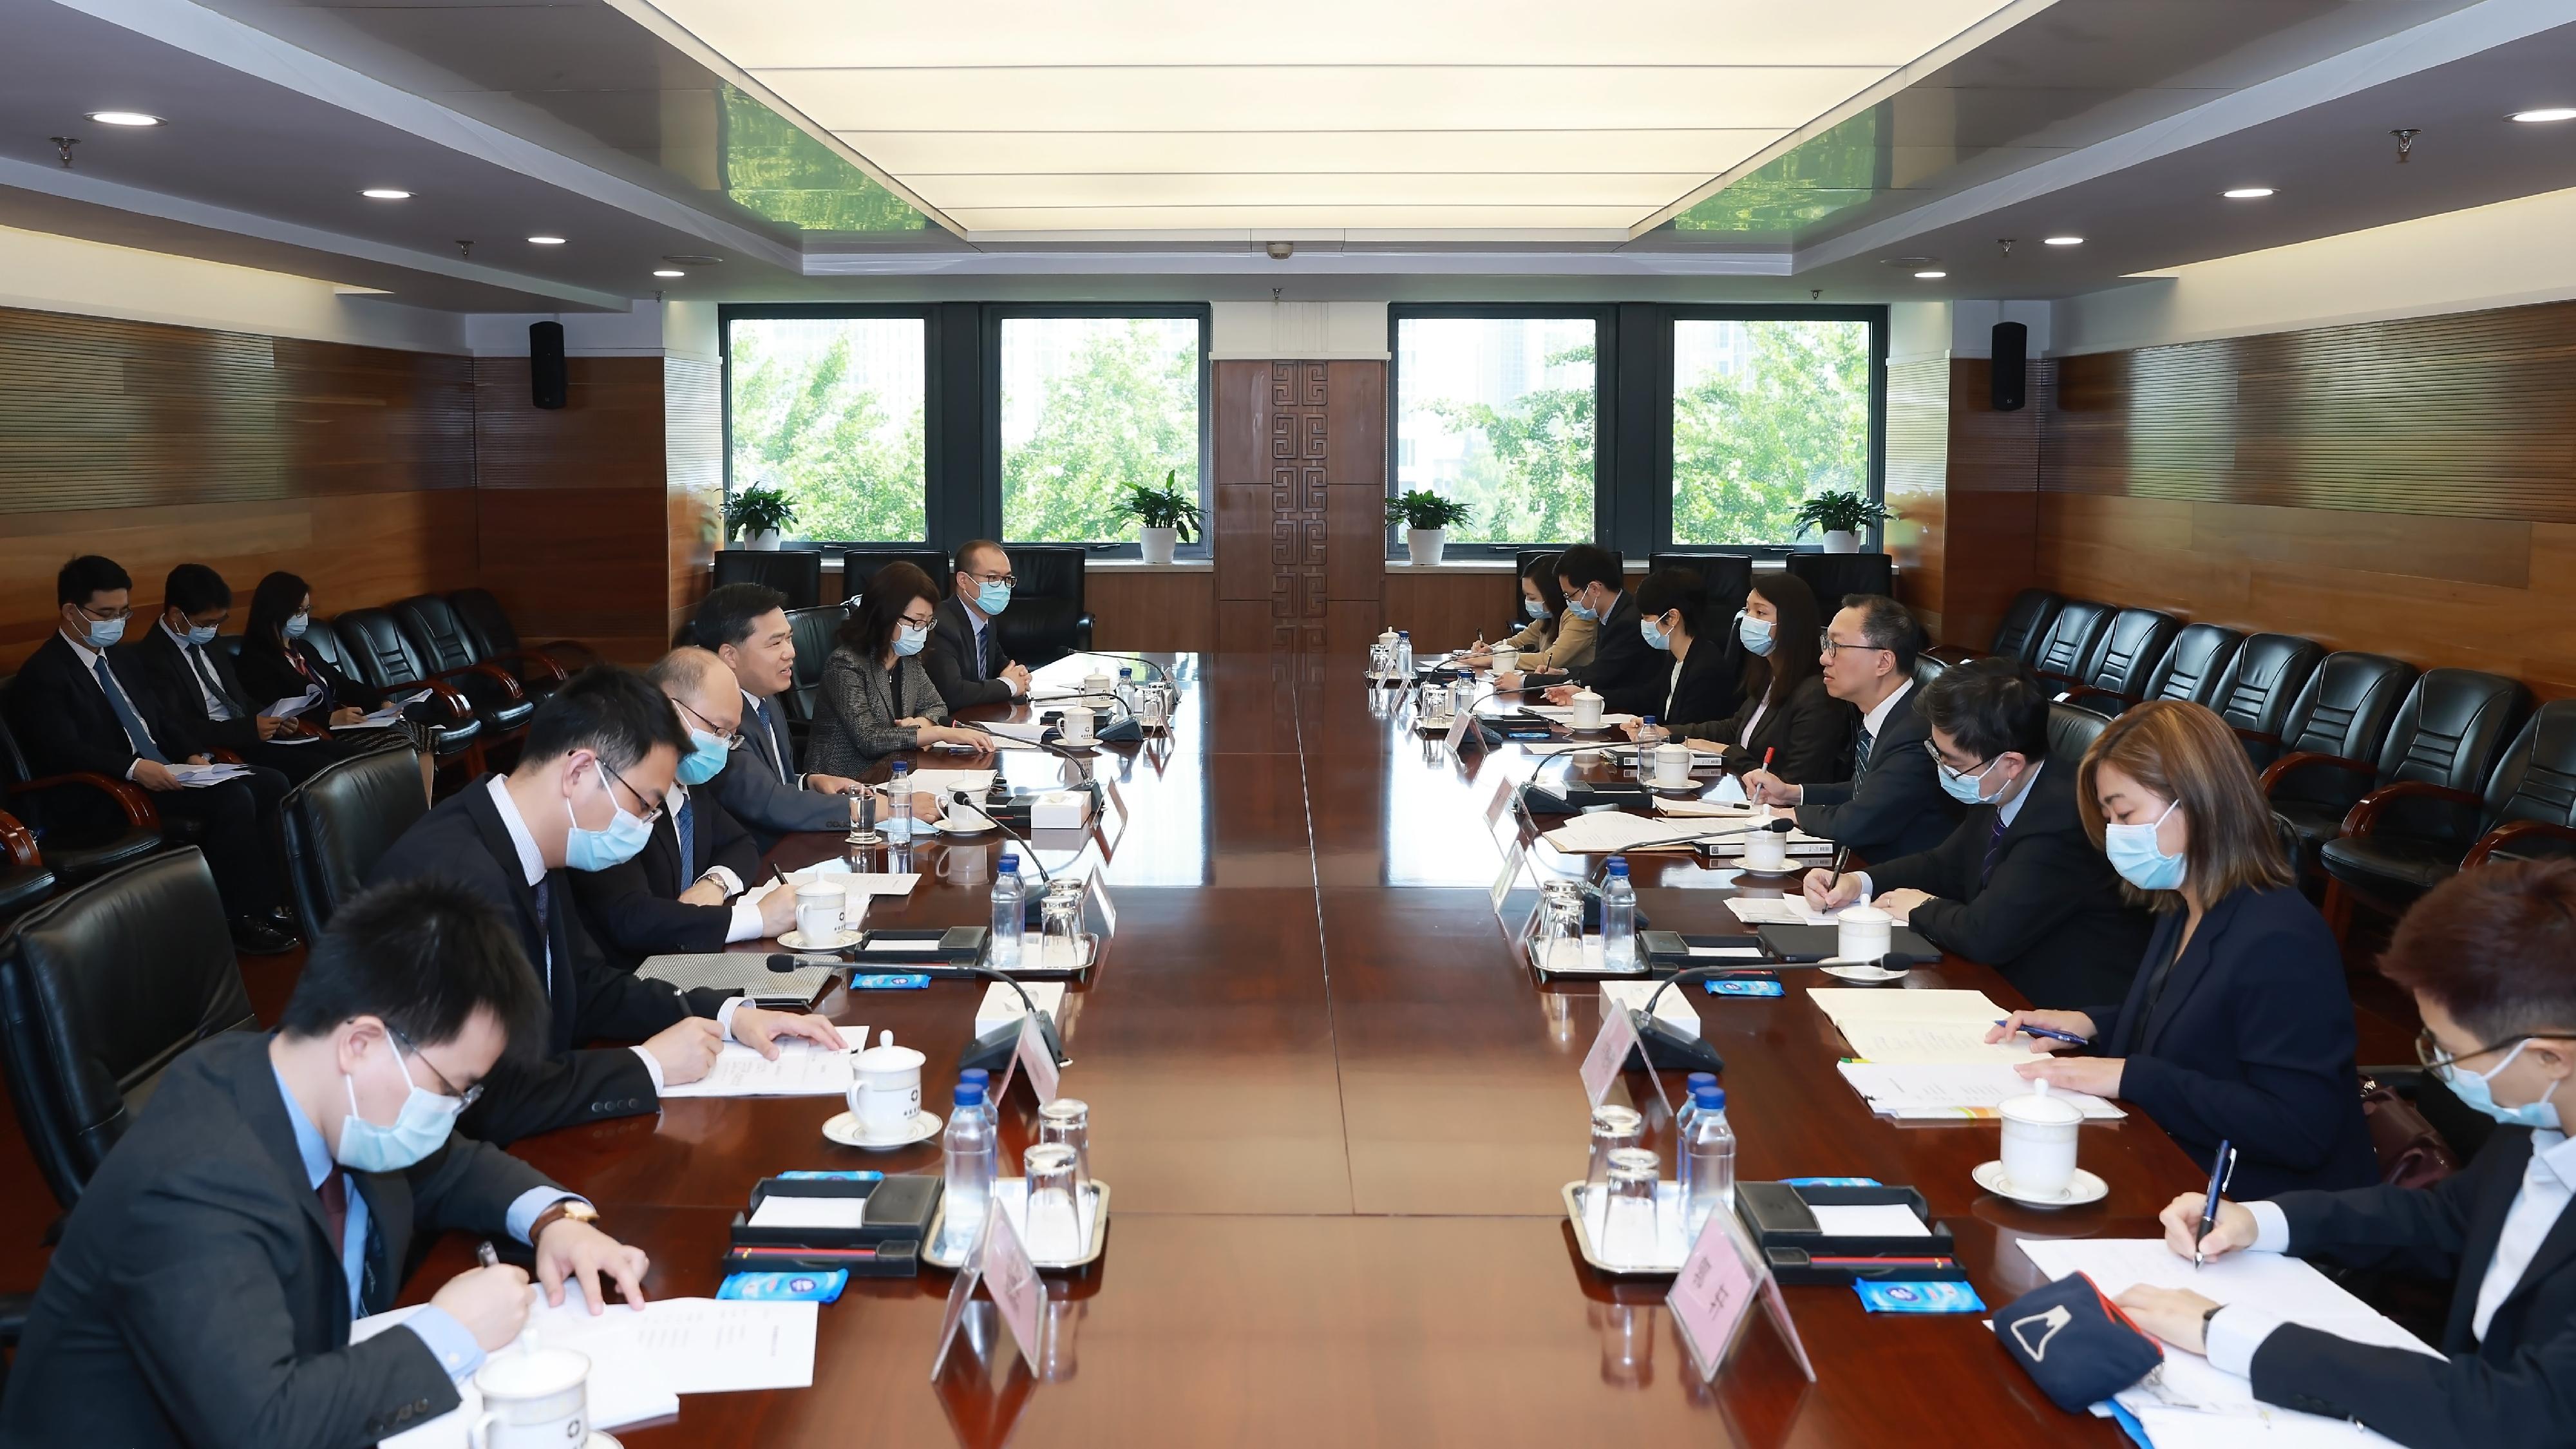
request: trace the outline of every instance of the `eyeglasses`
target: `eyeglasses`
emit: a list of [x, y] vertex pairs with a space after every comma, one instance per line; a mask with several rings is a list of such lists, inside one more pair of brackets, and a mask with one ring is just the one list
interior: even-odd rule
[[1818, 646], [1821, 655], [1830, 656], [1842, 649], [1888, 652], [1887, 646], [1872, 646], [1865, 643], [1843, 644], [1833, 639], [1829, 631], [1820, 631], [1818, 638]]
[[672, 702], [680, 709], [698, 721], [708, 732], [724, 742], [729, 750], [741, 748], [744, 738], [738, 729], [728, 730], [718, 726], [702, 713], [675, 697]]
[[429, 1070], [447, 1096], [457, 1099], [468, 1108], [477, 1101], [484, 1091], [481, 1083], [460, 1090], [432, 1063], [424, 1056], [416, 1045], [397, 1029], [387, 1023], [386, 1030], [397, 1046]]
[[968, 576], [979, 583], [1000, 583], [1012, 586], [1016, 586], [1016, 575], [1012, 573], [991, 574], [968, 571]]
[[2415, 1047], [2419, 1063], [2428, 1070], [2437, 1072], [2454, 1067], [2460, 1062], [2506, 1049], [2531, 1040], [2576, 1038], [2576, 1033], [2547, 1031], [2518, 1034], [2464, 1053], [2446, 1054], [2429, 1028], [2421, 1028], [2416, 1036]]
[[1941, 754], [1932, 741], [1926, 740], [1920, 743], [1925, 752], [1934, 762], [1937, 770], [1954, 779], [1962, 780], [1979, 778], [1990, 770], [1997, 757], [1990, 757], [1972, 770], [1963, 770], [1952, 766]]
[[664, 813], [662, 805], [658, 802], [649, 800], [603, 762], [599, 762], [600, 771], [605, 778], [626, 789], [646, 811], [642, 818], [648, 827], [658, 822]]
[[898, 620], [902, 625], [919, 628], [929, 628], [935, 621], [936, 616], [915, 617], [908, 614]]
[[75, 604], [75, 609], [85, 617], [103, 621], [127, 619], [132, 615], [132, 607], [128, 606], [104, 612], [90, 610], [85, 605]]

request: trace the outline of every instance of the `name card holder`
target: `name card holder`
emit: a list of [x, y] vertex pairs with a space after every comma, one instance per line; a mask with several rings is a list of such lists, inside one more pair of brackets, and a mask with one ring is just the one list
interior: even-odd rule
[[1023, 1013], [1019, 1019], [1019, 1032], [1010, 1058], [1004, 1063], [1002, 1079], [994, 1085], [990, 1100], [997, 1104], [1005, 1099], [1012, 1085], [1025, 1076], [1040, 1106], [1050, 1103], [1059, 1095], [1060, 1070], [1048, 1050], [1034, 1016]]
[[1757, 1302], [1769, 1316], [1808, 1382], [1815, 1382], [1816, 1374], [1766, 1260], [1744, 1235], [1732, 1212], [1723, 1209], [1712, 1213], [1667, 1294], [1666, 1303], [1701, 1382], [1711, 1381], [1739, 1344]]

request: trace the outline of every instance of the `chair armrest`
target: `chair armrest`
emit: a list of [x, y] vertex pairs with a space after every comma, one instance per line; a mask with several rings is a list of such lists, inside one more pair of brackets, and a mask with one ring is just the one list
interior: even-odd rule
[[2127, 709], [2137, 702], [2133, 697], [2097, 687], [2085, 686], [2064, 692], [2057, 696], [2057, 702], [2083, 707], [2080, 702], [2088, 696], [2114, 704], [2114, 715]]
[[20, 869], [41, 865], [40, 853], [33, 833], [13, 816], [0, 811], [0, 849], [5, 849], [12, 864]]
[[432, 678], [442, 681], [463, 676], [474, 676], [492, 680], [501, 687], [507, 700], [512, 703], [524, 701], [525, 695], [519, 679], [508, 671], [487, 662], [436, 672]]
[[2038, 679], [2044, 681], [2054, 681], [2069, 690], [2087, 688], [2082, 678], [2053, 671], [2033, 669], [2032, 673]]
[[2495, 851], [2523, 837], [2537, 836], [2576, 842], [2576, 829], [2541, 821], [2522, 820], [2505, 823], [2480, 838], [2464, 858], [2461, 867], [2463, 872], [2484, 865]]
[[2412, 798], [2437, 800], [2477, 808], [2483, 805], [2482, 797], [2470, 792], [2419, 781], [2401, 781], [2370, 792], [2352, 806], [2341, 825], [2345, 836], [2366, 836], [2374, 832], [2379, 817], [2393, 801]]
[[1939, 645], [1918, 652], [1950, 665], [1957, 665], [1988, 657], [1987, 652], [1965, 646]]
[[1082, 650], [1088, 650], [1092, 647], [1094, 622], [1093, 616], [1086, 612], [1077, 617], [1074, 627], [1075, 647]]
[[58, 775], [34, 778], [12, 788], [19, 790], [33, 790], [78, 785], [97, 789], [107, 793], [123, 812], [130, 828], [157, 831], [160, 827], [156, 808], [152, 804], [146, 791], [128, 782], [117, 781], [93, 772], [73, 772]]
[[[2266, 767], [2258, 782], [2258, 788], [2268, 799], [2277, 783], [2301, 769], [2331, 767], [2368, 776], [2375, 776], [2375, 767], [2364, 761], [2317, 752], [2300, 751], [2281, 756]], [[2263, 735], [2238, 728], [2235, 733], [2245, 738], [2279, 743], [2277, 736]]]
[[227, 749], [215, 748], [207, 752], [210, 762], [235, 765], [243, 765], [247, 763], [238, 753]]
[[15, 1347], [21, 1340], [34, 1300], [33, 1293], [0, 1293], [0, 1346]]
[[523, 667], [533, 667], [558, 684], [568, 681], [569, 674], [562, 665], [543, 651], [524, 650], [504, 651], [489, 656], [485, 662], [497, 665], [506, 662], [514, 662]]
[[475, 713], [471, 702], [460, 690], [437, 677], [433, 677], [385, 685], [381, 687], [386, 695], [391, 696], [418, 689], [428, 690], [432, 695], [448, 705], [452, 720], [460, 723], [474, 719]]

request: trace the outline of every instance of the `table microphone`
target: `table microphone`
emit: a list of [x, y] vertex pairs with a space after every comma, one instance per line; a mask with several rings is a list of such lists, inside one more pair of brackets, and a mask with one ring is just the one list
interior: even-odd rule
[[[1005, 983], [1019, 996], [1028, 1015], [1038, 1023], [1042, 1041], [1057, 1066], [1070, 1065], [1071, 1059], [1065, 1052], [1056, 1026], [1049, 1014], [1037, 1008], [1022, 984], [997, 968], [944, 960], [937, 963], [906, 963], [902, 970], [909, 974], [954, 980], [985, 979]], [[996, 1069], [1009, 1059], [1017, 1040], [1018, 1025], [1014, 1022], [977, 1036], [960, 1059], [960, 1070], [977, 1067]], [[811, 963], [797, 955], [777, 954], [767, 958], [771, 970], [791, 970]], [[855, 966], [854, 947], [834, 953]]]
[[1032, 843], [1004, 822], [990, 810], [978, 804], [970, 792], [962, 788], [953, 788], [952, 794], [956, 803], [963, 805], [982, 816], [1020, 846], [1041, 874], [1042, 885], [1052, 885], [1052, 877]]

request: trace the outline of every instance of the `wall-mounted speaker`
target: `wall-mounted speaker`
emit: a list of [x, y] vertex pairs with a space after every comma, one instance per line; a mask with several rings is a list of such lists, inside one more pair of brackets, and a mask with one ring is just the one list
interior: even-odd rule
[[562, 409], [568, 404], [568, 383], [564, 328], [557, 321], [540, 321], [529, 326], [532, 403], [538, 409]]
[[2017, 322], [1999, 322], [1993, 327], [1991, 335], [1991, 405], [1994, 411], [2014, 411], [2025, 407], [2027, 378], [2027, 326]]

